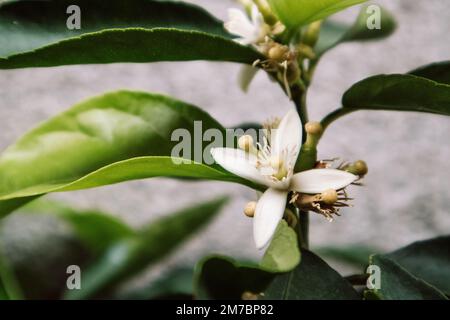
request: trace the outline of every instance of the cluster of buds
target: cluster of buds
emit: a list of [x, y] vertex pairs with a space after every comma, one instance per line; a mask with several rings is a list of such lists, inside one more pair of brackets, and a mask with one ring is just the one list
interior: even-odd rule
[[276, 42], [267, 36], [265, 42], [260, 45], [260, 51], [268, 58], [265, 60], [256, 60], [253, 65], [254, 66], [260, 67], [269, 73], [275, 76], [279, 82], [283, 83], [287, 92], [290, 96], [289, 87], [298, 80], [301, 75], [301, 70], [298, 63], [298, 51], [287, 46]]

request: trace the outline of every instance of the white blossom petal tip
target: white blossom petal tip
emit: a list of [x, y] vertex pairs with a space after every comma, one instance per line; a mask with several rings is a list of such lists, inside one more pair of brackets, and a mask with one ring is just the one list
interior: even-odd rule
[[269, 243], [275, 232], [279, 221], [282, 219], [285, 209], [288, 192], [269, 188], [264, 193], [258, 201], [255, 210], [253, 229], [255, 245], [259, 249], [264, 248]]
[[298, 173], [293, 176], [291, 182], [291, 189], [298, 192], [310, 194], [316, 194], [321, 193], [328, 189], [340, 190], [351, 184], [359, 178], [357, 176], [345, 171], [336, 169], [312, 169]]
[[216, 163], [228, 171], [236, 175], [259, 184], [267, 185], [268, 181], [264, 176], [262, 176], [256, 167], [256, 162], [257, 160], [255, 156], [244, 151], [239, 149], [229, 148], [211, 148], [211, 154]]

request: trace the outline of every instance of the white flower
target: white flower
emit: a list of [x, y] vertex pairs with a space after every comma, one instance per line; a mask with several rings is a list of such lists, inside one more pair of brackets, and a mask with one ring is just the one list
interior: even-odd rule
[[256, 247], [260, 249], [266, 246], [271, 239], [279, 222], [282, 218], [285, 210], [288, 194], [291, 191], [310, 194], [318, 194], [330, 189], [339, 190], [354, 182], [358, 177], [345, 171], [334, 169], [313, 169], [294, 174], [294, 168], [300, 149], [302, 138], [302, 130], [300, 118], [295, 110], [291, 110], [284, 117], [279, 124], [277, 129], [270, 129], [263, 144], [258, 144], [258, 148], [254, 147], [252, 139], [248, 136], [239, 146], [245, 150], [229, 148], [215, 148], [211, 150], [212, 155], [216, 162], [229, 171], [239, 176], [268, 187], [257, 203], [254, 216], [254, 226], [253, 230]]
[[232, 34], [240, 37], [234, 40], [243, 45], [256, 44], [264, 40], [265, 37], [268, 33], [268, 26], [265, 24], [263, 16], [254, 4], [251, 9], [251, 20], [246, 13], [238, 9], [232, 8], [228, 9], [228, 13], [229, 21], [224, 24], [226, 30]]

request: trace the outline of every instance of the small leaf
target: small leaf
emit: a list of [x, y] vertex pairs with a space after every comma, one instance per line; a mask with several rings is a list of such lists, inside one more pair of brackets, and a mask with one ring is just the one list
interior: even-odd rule
[[449, 250], [450, 246], [450, 236], [445, 236], [423, 241], [416, 242], [410, 245], [385, 255], [383, 257], [390, 259], [406, 270], [412, 275], [425, 281], [429, 284], [450, 295], [450, 254]]
[[349, 283], [325, 262], [313, 253], [307, 250], [302, 250], [302, 258], [300, 264], [292, 271], [281, 276], [277, 276], [264, 293], [265, 299], [290, 300], [310, 300], [314, 299], [321, 300], [348, 300], [359, 299], [358, 294]]
[[66, 299], [85, 299], [95, 297], [101, 297], [108, 291], [112, 290], [119, 284], [144, 270], [148, 266], [155, 263], [166, 256], [180, 244], [194, 234], [217, 214], [226, 202], [228, 198], [221, 198], [182, 210], [154, 222], [140, 230], [136, 236], [125, 239], [112, 246], [85, 271], [82, 280], [82, 290], [67, 291], [65, 295]]
[[42, 199], [33, 202], [22, 209], [30, 214], [52, 214], [68, 223], [73, 229], [78, 240], [94, 255], [98, 255], [114, 243], [122, 239], [135, 235], [135, 231], [119, 219], [111, 215], [95, 210], [80, 210], [74, 209], [64, 204], [55, 201], [43, 200]]
[[449, 61], [445, 61], [433, 63], [419, 68], [408, 73], [410, 74], [429, 79], [435, 81], [439, 83], [450, 85], [450, 59]]
[[[90, 99], [47, 121], [26, 134], [13, 145], [6, 149], [0, 157], [0, 212], [4, 215], [36, 196], [51, 192], [78, 190], [131, 180], [162, 176], [219, 180], [253, 184], [227, 172], [218, 166], [202, 164], [194, 161], [176, 161], [183, 159], [171, 158], [172, 149], [181, 142], [171, 140], [173, 131], [181, 129], [188, 137], [187, 144], [193, 152], [190, 158], [203, 160], [204, 149], [209, 145], [200, 137], [195, 137], [196, 122], [201, 123], [202, 130], [216, 129], [225, 136], [225, 129], [206, 113], [193, 106], [164, 96], [139, 92], [119, 91]], [[16, 203], [12, 198], [19, 198]]]
[[288, 272], [295, 268], [300, 262], [300, 249], [299, 251], [297, 236], [294, 230], [289, 226], [285, 220], [281, 220], [278, 226], [274, 236], [269, 246], [264, 255], [260, 265], [264, 269], [276, 272]]
[[350, 110], [368, 109], [369, 110], [387, 110], [408, 111], [425, 112], [444, 115], [450, 115], [450, 85], [440, 83], [424, 78], [408, 74], [394, 74], [390, 75], [378, 75], [363, 80], [355, 84], [348, 90], [345, 93], [342, 100], [343, 107]]
[[317, 20], [323, 19], [339, 11], [346, 9], [346, 8], [367, 1], [365, 0], [323, 0], [319, 1], [303, 0], [268, 0], [271, 7], [280, 20], [288, 27], [293, 28], [308, 24]]
[[263, 291], [273, 279], [276, 274], [262, 269], [255, 264], [238, 262], [233, 259], [221, 256], [211, 256], [203, 259], [197, 264], [195, 272], [195, 296], [199, 299], [226, 299], [241, 300], [244, 293], [250, 293], [256, 295]]
[[385, 256], [373, 255], [370, 259], [370, 264], [378, 266], [380, 268], [381, 274], [380, 289], [374, 289], [374, 294], [381, 299], [392, 300], [441, 300], [447, 298], [441, 292], [424, 281], [415, 277], [395, 262]]
[[342, 262], [347, 263], [359, 267], [364, 267], [367, 263], [369, 257], [380, 250], [365, 246], [355, 245], [356, 246], [339, 247], [329, 246], [320, 248], [315, 251], [320, 255], [328, 258], [332, 258]]
[[[138, 62], [205, 60], [230, 61], [250, 64], [262, 56], [251, 48], [240, 45], [233, 41], [223, 27], [223, 23], [198, 6], [174, 1], [122, 0], [111, 0], [106, 2], [101, 0], [52, 0], [48, 1], [13, 1], [0, 4], [0, 69], [35, 67], [45, 67], [65, 65], [126, 62]], [[81, 13], [81, 28], [69, 30], [66, 24], [71, 15], [65, 13], [68, 7], [74, 5], [79, 6]]]
[[391, 35], [396, 30], [396, 23], [394, 17], [385, 9], [379, 6], [380, 10], [380, 28], [370, 29], [367, 26], [368, 19], [372, 13], [368, 10], [369, 6], [363, 6], [354, 24], [350, 26], [345, 24], [327, 20], [323, 22], [320, 32], [320, 36], [315, 49], [318, 54], [321, 54], [342, 43], [356, 41], [369, 41], [382, 39]]

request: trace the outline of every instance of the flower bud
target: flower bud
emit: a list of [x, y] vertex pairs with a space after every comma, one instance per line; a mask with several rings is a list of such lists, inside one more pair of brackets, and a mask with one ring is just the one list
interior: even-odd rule
[[248, 203], [247, 203], [244, 209], [244, 214], [248, 217], [253, 217], [255, 213], [257, 203], [253, 201]]
[[321, 135], [323, 130], [323, 128], [320, 122], [309, 122], [305, 124], [305, 130], [308, 134], [315, 135]]
[[313, 48], [308, 45], [304, 44], [300, 44], [297, 49], [300, 57], [309, 59], [313, 59], [317, 56], [316, 55], [314, 51]]
[[304, 34], [303, 35], [303, 43], [311, 47], [315, 46], [319, 37], [320, 30], [322, 21], [315, 21], [308, 26]]
[[239, 148], [243, 150], [248, 152], [253, 146], [253, 139], [251, 135], [242, 135], [238, 140], [238, 144]]
[[338, 199], [338, 195], [335, 189], [329, 189], [321, 193], [321, 200], [326, 204], [330, 205], [335, 203]]
[[287, 56], [289, 52], [289, 48], [287, 46], [278, 44], [279, 43], [274, 43], [272, 47], [268, 50], [268, 58], [271, 59], [281, 62], [287, 59]]
[[249, 291], [246, 291], [242, 293], [241, 299], [244, 300], [257, 300], [258, 298], [258, 294], [253, 293]]
[[365, 176], [368, 172], [368, 167], [365, 161], [361, 160], [358, 160], [351, 164], [345, 166], [343, 169], [344, 170], [351, 173], [361, 177]]
[[286, 77], [286, 79], [290, 85], [294, 83], [299, 79], [301, 75], [301, 71], [297, 63], [296, 62], [292, 62], [287, 64]]

